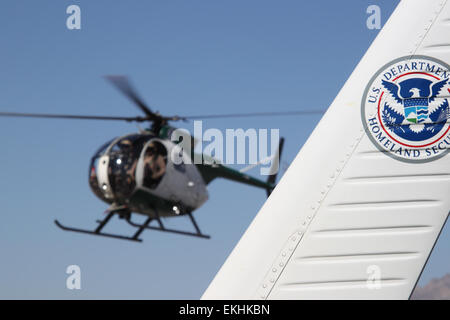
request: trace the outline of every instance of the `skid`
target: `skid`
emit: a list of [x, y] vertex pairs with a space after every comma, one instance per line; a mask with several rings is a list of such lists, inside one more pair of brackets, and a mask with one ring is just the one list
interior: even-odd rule
[[141, 242], [142, 242], [142, 239], [135, 238], [126, 236], [108, 233], [104, 233], [93, 231], [82, 229], [70, 227], [63, 226], [58, 220], [54, 220], [55, 224], [60, 228], [65, 231], [69, 231], [94, 235], [102, 236], [107, 237], [119, 239], [126, 240]]
[[188, 214], [191, 219], [196, 230], [196, 232], [193, 232], [167, 228], [163, 225], [161, 219], [158, 218], [154, 219], [158, 222], [158, 226], [142, 225], [136, 223], [132, 221], [131, 222], [131, 217], [127, 217], [126, 220], [131, 226], [140, 228], [142, 227], [146, 229], [159, 231], [178, 234], [189, 236], [199, 237], [202, 238], [208, 239], [211, 237], [208, 235], [202, 234], [197, 225], [195, 222], [194, 217], [193, 219], [192, 214], [188, 213]]
[[[131, 212], [122, 207], [115, 207], [109, 211], [106, 217], [102, 220], [95, 221], [99, 224], [95, 230], [89, 230], [65, 226], [57, 220], [54, 221], [57, 226], [62, 230], [99, 236], [131, 241], [140, 242], [143, 241], [139, 237], [145, 229], [172, 233], [209, 239], [211, 236], [202, 234], [191, 212], [187, 213], [196, 231], [194, 232], [166, 228], [163, 224], [156, 209], [154, 209], [156, 218], [148, 217], [143, 224], [134, 223], [131, 219]], [[116, 213], [121, 218], [125, 218], [128, 224], [137, 229], [132, 236], [128, 236], [102, 232], [102, 230], [110, 220]], [[150, 224], [153, 220], [157, 220], [158, 226], [150, 226]]]

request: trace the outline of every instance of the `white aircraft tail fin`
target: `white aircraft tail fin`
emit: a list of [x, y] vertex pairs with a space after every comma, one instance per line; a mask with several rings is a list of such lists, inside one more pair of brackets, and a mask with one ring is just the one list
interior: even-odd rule
[[408, 299], [416, 283], [450, 211], [450, 134], [449, 130], [450, 74], [450, 0], [409, 0], [401, 2], [356, 68], [279, 183], [203, 295], [204, 299]]

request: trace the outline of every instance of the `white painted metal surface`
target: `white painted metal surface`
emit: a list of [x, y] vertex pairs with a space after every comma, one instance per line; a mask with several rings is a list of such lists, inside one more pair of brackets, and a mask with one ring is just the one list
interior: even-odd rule
[[450, 65], [450, 2], [443, 0], [404, 0], [399, 5], [344, 86], [272, 194], [258, 214], [204, 294], [202, 299], [408, 299], [448, 215], [450, 208], [450, 154], [432, 161], [409, 163], [393, 158], [380, 151], [369, 138], [361, 120], [361, 101], [367, 85], [374, 74], [383, 66], [399, 57], [425, 55]]
[[108, 174], [109, 160], [109, 156], [107, 155], [103, 155], [99, 158], [98, 162], [98, 165], [96, 171], [98, 184], [100, 187], [106, 199], [113, 199], [113, 195], [109, 181]]

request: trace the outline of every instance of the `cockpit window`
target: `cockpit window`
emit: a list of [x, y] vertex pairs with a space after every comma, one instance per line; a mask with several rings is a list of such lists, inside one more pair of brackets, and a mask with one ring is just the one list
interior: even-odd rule
[[108, 171], [109, 182], [116, 198], [123, 200], [129, 197], [134, 190], [136, 185], [135, 178], [135, 173], [138, 160], [144, 144], [151, 137], [147, 135], [130, 135], [132, 136], [127, 136], [118, 141], [109, 151], [109, 173]]
[[[111, 203], [115, 201], [125, 202], [134, 190], [135, 186], [135, 172], [138, 160], [140, 156], [143, 147], [146, 142], [154, 136], [145, 134], [136, 134], [123, 137], [119, 139], [114, 139], [101, 146], [91, 160], [89, 175], [89, 183], [93, 191], [98, 197], [107, 202]], [[99, 162], [103, 155], [108, 157], [101, 161], [108, 161], [107, 174], [109, 186], [104, 183], [101, 187], [99, 184], [98, 174], [97, 170], [99, 166]], [[104, 194], [108, 190], [110, 196]], [[111, 146], [112, 142], [115, 144]]]
[[167, 150], [165, 146], [161, 143], [157, 141], [151, 141], [147, 147], [144, 154], [144, 174], [143, 185], [148, 188], [153, 189], [157, 187], [162, 178], [166, 171], [167, 161]]

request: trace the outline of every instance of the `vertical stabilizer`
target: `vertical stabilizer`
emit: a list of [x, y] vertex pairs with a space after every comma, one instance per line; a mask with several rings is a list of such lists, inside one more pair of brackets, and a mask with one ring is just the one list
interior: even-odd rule
[[449, 131], [450, 61], [450, 2], [445, 0], [409, 0], [401, 2], [358, 65], [279, 183], [204, 294], [205, 299], [408, 299], [444, 224], [450, 209], [450, 135]]

